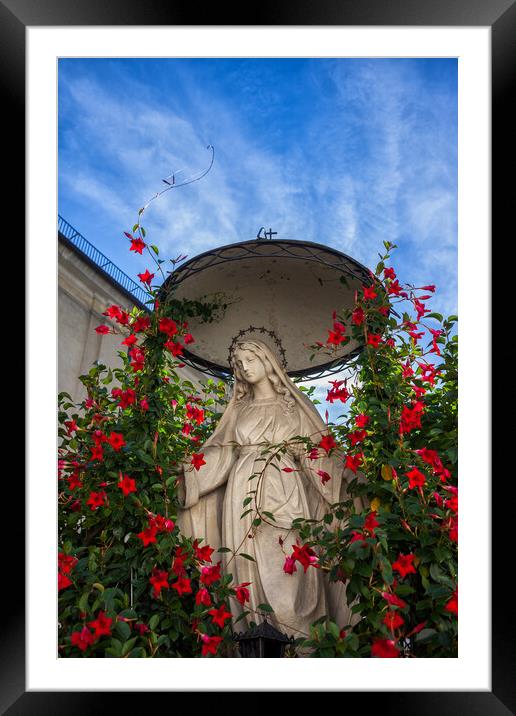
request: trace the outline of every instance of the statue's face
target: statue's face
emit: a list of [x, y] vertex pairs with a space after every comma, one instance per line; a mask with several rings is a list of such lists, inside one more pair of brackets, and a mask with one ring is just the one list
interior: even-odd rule
[[235, 361], [241, 372], [244, 378], [248, 383], [253, 384], [258, 383], [266, 377], [266, 371], [263, 363], [257, 355], [251, 351], [244, 349], [237, 349], [235, 352]]

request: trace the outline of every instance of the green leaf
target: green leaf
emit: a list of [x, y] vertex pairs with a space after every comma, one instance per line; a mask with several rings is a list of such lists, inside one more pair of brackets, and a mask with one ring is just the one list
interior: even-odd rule
[[122, 656], [126, 656], [131, 650], [135, 644], [138, 638], [139, 637], [134, 637], [125, 642], [125, 643], [122, 648]]
[[237, 557], [238, 556], [239, 556], [251, 561], [256, 561], [253, 557], [245, 553], [238, 553]]
[[273, 613], [274, 611], [272, 607], [268, 604], [264, 603], [257, 605], [257, 610], [265, 611], [266, 612]]
[[153, 245], [152, 244], [150, 248], [154, 251], [154, 253], [157, 255], [159, 255], [159, 250], [157, 246]]
[[149, 621], [148, 625], [152, 632], [153, 631], [154, 631], [158, 624], [160, 619], [159, 615], [155, 614], [154, 614]]
[[125, 641], [129, 638], [131, 634], [131, 630], [129, 626], [126, 622], [118, 622], [115, 629], [116, 633], [120, 636], [123, 641]]

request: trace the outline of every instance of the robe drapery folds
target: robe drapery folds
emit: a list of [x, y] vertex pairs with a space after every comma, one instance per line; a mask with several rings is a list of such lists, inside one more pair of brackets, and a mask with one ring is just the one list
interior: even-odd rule
[[[301, 442], [272, 458], [271, 445], [277, 445], [298, 436], [310, 437], [315, 445], [327, 431], [324, 423], [312, 403], [295, 385], [281, 368], [272, 350], [264, 343], [254, 341], [263, 352], [295, 402], [289, 406], [281, 393], [272, 398], [256, 400], [249, 396], [238, 401], [234, 394], [214, 432], [201, 449], [206, 463], [197, 471], [185, 464], [185, 501], [178, 518], [180, 528], [187, 537], [200, 538], [216, 550], [223, 546], [232, 550], [221, 554], [223, 572], [233, 574], [233, 586], [249, 581], [250, 602], [244, 606], [252, 611], [237, 624], [238, 629], [246, 629], [250, 620], [259, 623], [264, 619], [253, 611], [262, 603], [270, 604], [275, 613], [267, 615], [267, 620], [283, 632], [296, 637], [309, 634], [309, 627], [316, 620], [326, 614], [341, 626], [357, 621], [347, 605], [344, 582], [330, 583], [320, 570], [309, 566], [305, 574], [299, 562], [295, 573], [289, 575], [283, 571], [286, 556], [291, 554], [298, 535], [290, 526], [295, 518], [321, 519], [330, 504], [348, 499], [347, 483], [356, 476], [344, 467], [342, 457], [328, 457], [320, 450], [321, 457], [311, 460]], [[253, 531], [252, 522], [257, 516], [256, 509], [273, 514], [274, 521], [267, 518]], [[230, 604], [234, 620], [244, 609], [232, 598]], [[326, 472], [331, 478], [324, 483], [317, 471]], [[250, 555], [253, 560], [233, 555], [236, 551]], [[363, 509], [362, 500], [355, 498], [355, 507]], [[253, 498], [247, 505], [242, 505], [247, 497]]]

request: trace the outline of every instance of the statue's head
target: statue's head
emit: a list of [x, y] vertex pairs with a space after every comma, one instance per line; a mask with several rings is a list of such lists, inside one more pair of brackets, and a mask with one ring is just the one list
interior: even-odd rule
[[286, 406], [290, 409], [295, 406], [295, 402], [284, 382], [284, 371], [278, 360], [270, 359], [273, 354], [270, 346], [259, 340], [238, 341], [234, 346], [231, 355], [231, 365], [235, 381], [235, 394], [237, 401], [251, 396], [253, 391], [252, 386], [260, 381], [268, 380], [274, 390], [284, 398]]

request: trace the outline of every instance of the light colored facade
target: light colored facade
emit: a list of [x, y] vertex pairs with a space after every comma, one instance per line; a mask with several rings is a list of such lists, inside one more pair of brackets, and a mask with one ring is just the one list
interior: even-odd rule
[[[118, 331], [121, 327], [102, 314], [110, 306], [115, 304], [130, 312], [134, 304], [129, 293], [125, 291], [99, 268], [85, 258], [82, 253], [60, 237], [58, 243], [58, 392], [68, 392], [74, 402], [80, 402], [86, 397], [86, 391], [77, 376], [87, 373], [97, 359], [112, 368], [122, 365], [118, 350], [124, 350], [126, 346], [121, 346], [122, 336], [110, 334], [100, 335], [95, 332], [95, 328], [101, 324], [116, 326]], [[198, 385], [200, 380], [205, 380], [207, 376], [187, 366], [181, 370], [181, 376]]]

